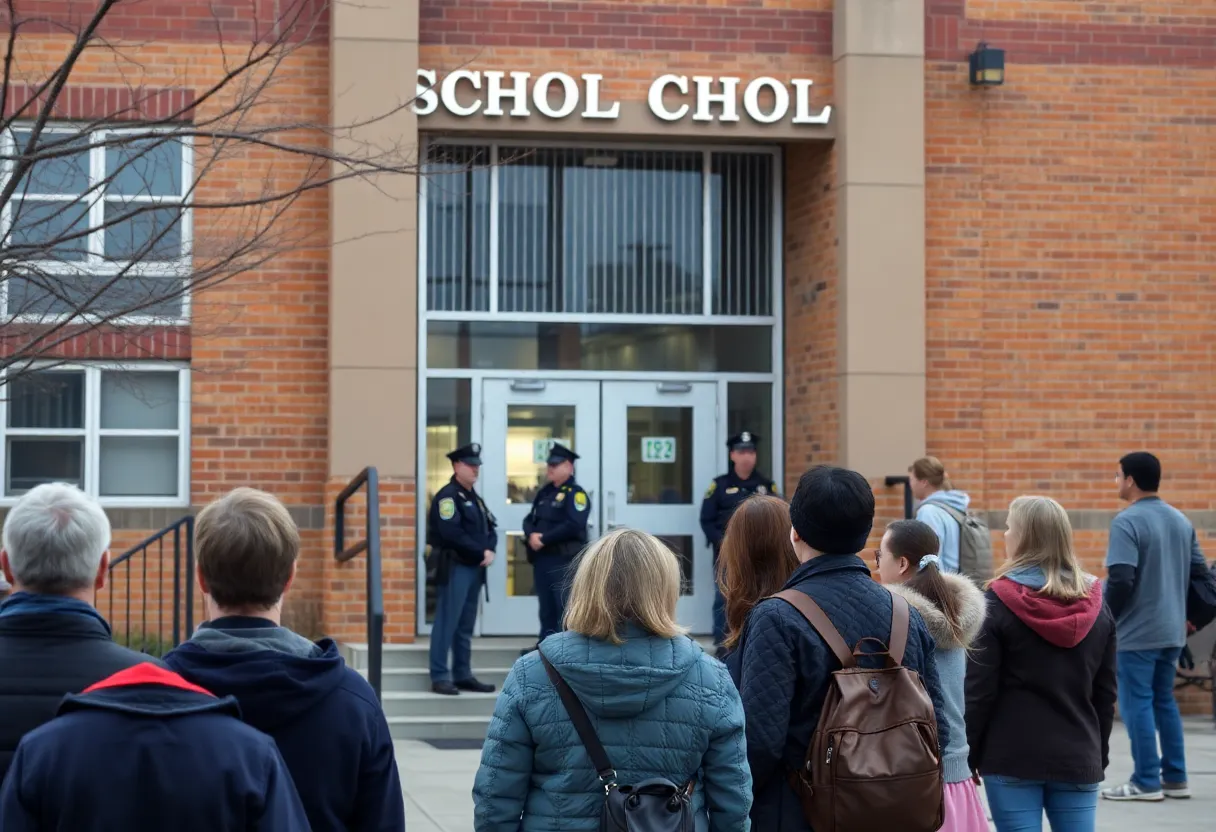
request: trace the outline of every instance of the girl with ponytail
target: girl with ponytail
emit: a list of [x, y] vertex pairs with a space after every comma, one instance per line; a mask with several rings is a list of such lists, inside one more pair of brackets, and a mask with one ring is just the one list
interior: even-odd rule
[[945, 792], [945, 822], [940, 832], [988, 832], [989, 827], [968, 760], [969, 754], [964, 717], [965, 686], [967, 651], [981, 629], [986, 614], [986, 602], [982, 592], [967, 577], [942, 571], [938, 534], [927, 524], [917, 520], [900, 520], [889, 525], [875, 554], [879, 577], [891, 592], [902, 595], [920, 614], [936, 643], [935, 657], [945, 702], [944, 715], [949, 724], [950, 743], [943, 753]]

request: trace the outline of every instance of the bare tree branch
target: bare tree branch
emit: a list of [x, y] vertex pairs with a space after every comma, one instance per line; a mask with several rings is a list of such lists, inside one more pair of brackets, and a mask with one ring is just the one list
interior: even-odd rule
[[[283, 85], [298, 83], [302, 50], [321, 44], [329, 8], [312, 0], [275, 2], [273, 19], [260, 19], [256, 1], [237, 24], [210, 7], [219, 70], [205, 78], [182, 78], [178, 88], [189, 91], [167, 107], [164, 67], [150, 68], [140, 60], [140, 44], [122, 41], [107, 25], [122, 7], [122, 0], [99, 0], [75, 21], [68, 15], [23, 15], [24, 0], [2, 0], [0, 25], [8, 28], [0, 72], [0, 383], [63, 361], [64, 351], [80, 339], [118, 337], [138, 354], [152, 338], [186, 325], [197, 334], [207, 294], [237, 277], [265, 273], [283, 254], [328, 245], [304, 213], [331, 185], [359, 179], [388, 194], [393, 179], [421, 172], [412, 137], [403, 136], [378, 148], [361, 134], [400, 115], [413, 99], [349, 124], [332, 124], [278, 94]], [[94, 84], [98, 59], [107, 62], [122, 94], [110, 110], [68, 113], [69, 93], [77, 83]], [[61, 60], [49, 68], [27, 57], [26, 40], [48, 30], [70, 34]], [[84, 55], [89, 55], [90, 80], [79, 82]]]

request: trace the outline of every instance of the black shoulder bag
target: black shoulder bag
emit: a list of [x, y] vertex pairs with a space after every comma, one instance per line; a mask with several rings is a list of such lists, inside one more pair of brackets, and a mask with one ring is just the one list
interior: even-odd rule
[[571, 721], [587, 751], [605, 790], [605, 797], [599, 825], [600, 832], [695, 832], [696, 826], [691, 801], [694, 783], [692, 778], [681, 788], [664, 778], [651, 778], [635, 785], [617, 785], [615, 771], [586, 714], [580, 700], [554, 667], [542, 653], [541, 659]]

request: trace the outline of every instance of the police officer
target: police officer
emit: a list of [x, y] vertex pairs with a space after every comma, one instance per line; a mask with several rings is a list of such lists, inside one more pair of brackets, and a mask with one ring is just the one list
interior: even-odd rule
[[[701, 526], [713, 550], [714, 575], [727, 524], [736, 507], [751, 495], [758, 494], [779, 494], [776, 483], [756, 470], [758, 436], [750, 431], [743, 431], [728, 439], [730, 470], [725, 474], [717, 477], [710, 483], [703, 500], [700, 516]], [[714, 643], [720, 647], [725, 636], [725, 620], [724, 601], [715, 579], [715, 594], [713, 607]]]
[[484, 571], [494, 559], [497, 542], [496, 521], [474, 489], [481, 465], [480, 444], [470, 443], [447, 454], [453, 465], [453, 477], [435, 495], [428, 512], [427, 542], [431, 549], [428, 573], [434, 573], [438, 592], [429, 653], [430, 675], [433, 693], [456, 695], [463, 691], [493, 693], [495, 687], [475, 679], [471, 666], [471, 641], [478, 608], [478, 594], [485, 580]]
[[529, 551], [529, 560], [533, 565], [535, 586], [539, 605], [540, 629], [538, 644], [548, 636], [560, 630], [565, 608], [568, 572], [571, 562], [588, 541], [587, 525], [590, 512], [590, 498], [574, 480], [574, 462], [580, 456], [563, 445], [555, 443], [550, 450], [547, 462], [547, 483], [536, 495], [530, 512], [523, 522], [523, 529]]

